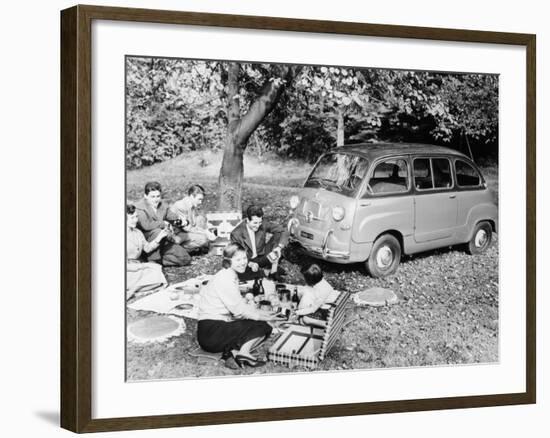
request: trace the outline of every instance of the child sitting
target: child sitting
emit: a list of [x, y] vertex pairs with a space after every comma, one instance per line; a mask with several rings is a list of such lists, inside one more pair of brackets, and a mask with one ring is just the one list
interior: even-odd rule
[[340, 293], [333, 289], [331, 285], [323, 278], [323, 274], [321, 268], [315, 263], [305, 267], [301, 271], [307, 286], [303, 291], [298, 306], [296, 314], [302, 324], [309, 325], [322, 328], [326, 327], [327, 310], [325, 304], [333, 303]]

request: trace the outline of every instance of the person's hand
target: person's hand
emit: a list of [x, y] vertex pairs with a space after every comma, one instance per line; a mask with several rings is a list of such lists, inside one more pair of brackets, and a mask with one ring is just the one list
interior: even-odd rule
[[155, 241], [157, 244], [161, 244], [160, 243], [163, 239], [169, 235], [169, 233], [167, 229], [162, 229], [159, 233], [155, 239]]
[[214, 241], [217, 239], [217, 236], [213, 233], [207, 230], [206, 231], [206, 235], [209, 241], [213, 242]]
[[181, 221], [182, 224], [181, 229], [184, 231], [188, 232], [190, 229], [190, 224], [186, 216], [179, 214], [178, 216]]
[[285, 316], [278, 313], [272, 311], [268, 311], [260, 310], [260, 315], [262, 319], [262, 320], [267, 321], [273, 321], [273, 322], [286, 320]]
[[248, 265], [253, 272], [257, 272], [259, 268], [259, 265], [257, 263], [253, 262], [249, 262]]
[[297, 323], [299, 319], [300, 316], [296, 313], [295, 312], [291, 312], [289, 318], [288, 317], [288, 322], [293, 323]]
[[274, 248], [273, 252], [277, 255], [277, 259], [279, 259], [281, 257], [282, 249], [280, 246], [276, 246], [278, 247]]

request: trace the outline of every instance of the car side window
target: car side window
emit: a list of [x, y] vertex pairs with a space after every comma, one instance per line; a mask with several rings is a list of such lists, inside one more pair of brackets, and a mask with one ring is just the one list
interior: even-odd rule
[[414, 177], [415, 185], [416, 189], [421, 190], [432, 189], [433, 185], [430, 161], [428, 158], [418, 158], [414, 160], [413, 168], [414, 170]]
[[463, 187], [476, 187], [480, 186], [481, 182], [481, 177], [475, 168], [468, 163], [464, 161], [460, 160], [455, 160], [455, 169], [457, 181], [458, 186]]
[[405, 192], [409, 190], [409, 175], [407, 162], [403, 159], [391, 159], [378, 163], [376, 166], [369, 181], [368, 189], [371, 194], [384, 194]]
[[452, 178], [450, 162], [447, 158], [432, 158], [432, 165], [434, 180], [434, 184], [435, 188], [448, 188], [452, 187]]

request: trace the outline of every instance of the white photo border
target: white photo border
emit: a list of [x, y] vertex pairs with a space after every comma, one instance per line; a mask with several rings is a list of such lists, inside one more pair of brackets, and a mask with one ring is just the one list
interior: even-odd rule
[[[526, 392], [526, 219], [526, 48], [520, 46], [307, 33], [93, 20], [92, 25], [92, 335], [92, 419], [240, 410], [495, 394]], [[131, 383], [125, 382], [125, 311], [122, 299], [125, 279], [124, 250], [125, 167], [124, 78], [126, 55], [337, 65], [499, 74], [499, 198], [500, 292], [499, 363], [461, 366], [388, 369], [189, 379]]]

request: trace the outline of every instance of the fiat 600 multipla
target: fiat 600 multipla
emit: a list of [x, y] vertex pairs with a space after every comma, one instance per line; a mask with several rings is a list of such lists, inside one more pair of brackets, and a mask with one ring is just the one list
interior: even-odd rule
[[299, 193], [290, 199], [291, 215], [288, 225], [291, 239], [301, 245], [311, 256], [337, 263], [364, 263], [368, 272], [374, 277], [383, 277], [396, 272], [403, 254], [412, 254], [437, 248], [463, 244], [470, 254], [483, 253], [489, 246], [497, 226], [498, 210], [479, 168], [467, 156], [451, 149], [433, 145], [377, 143], [343, 146], [322, 155], [317, 162]]

